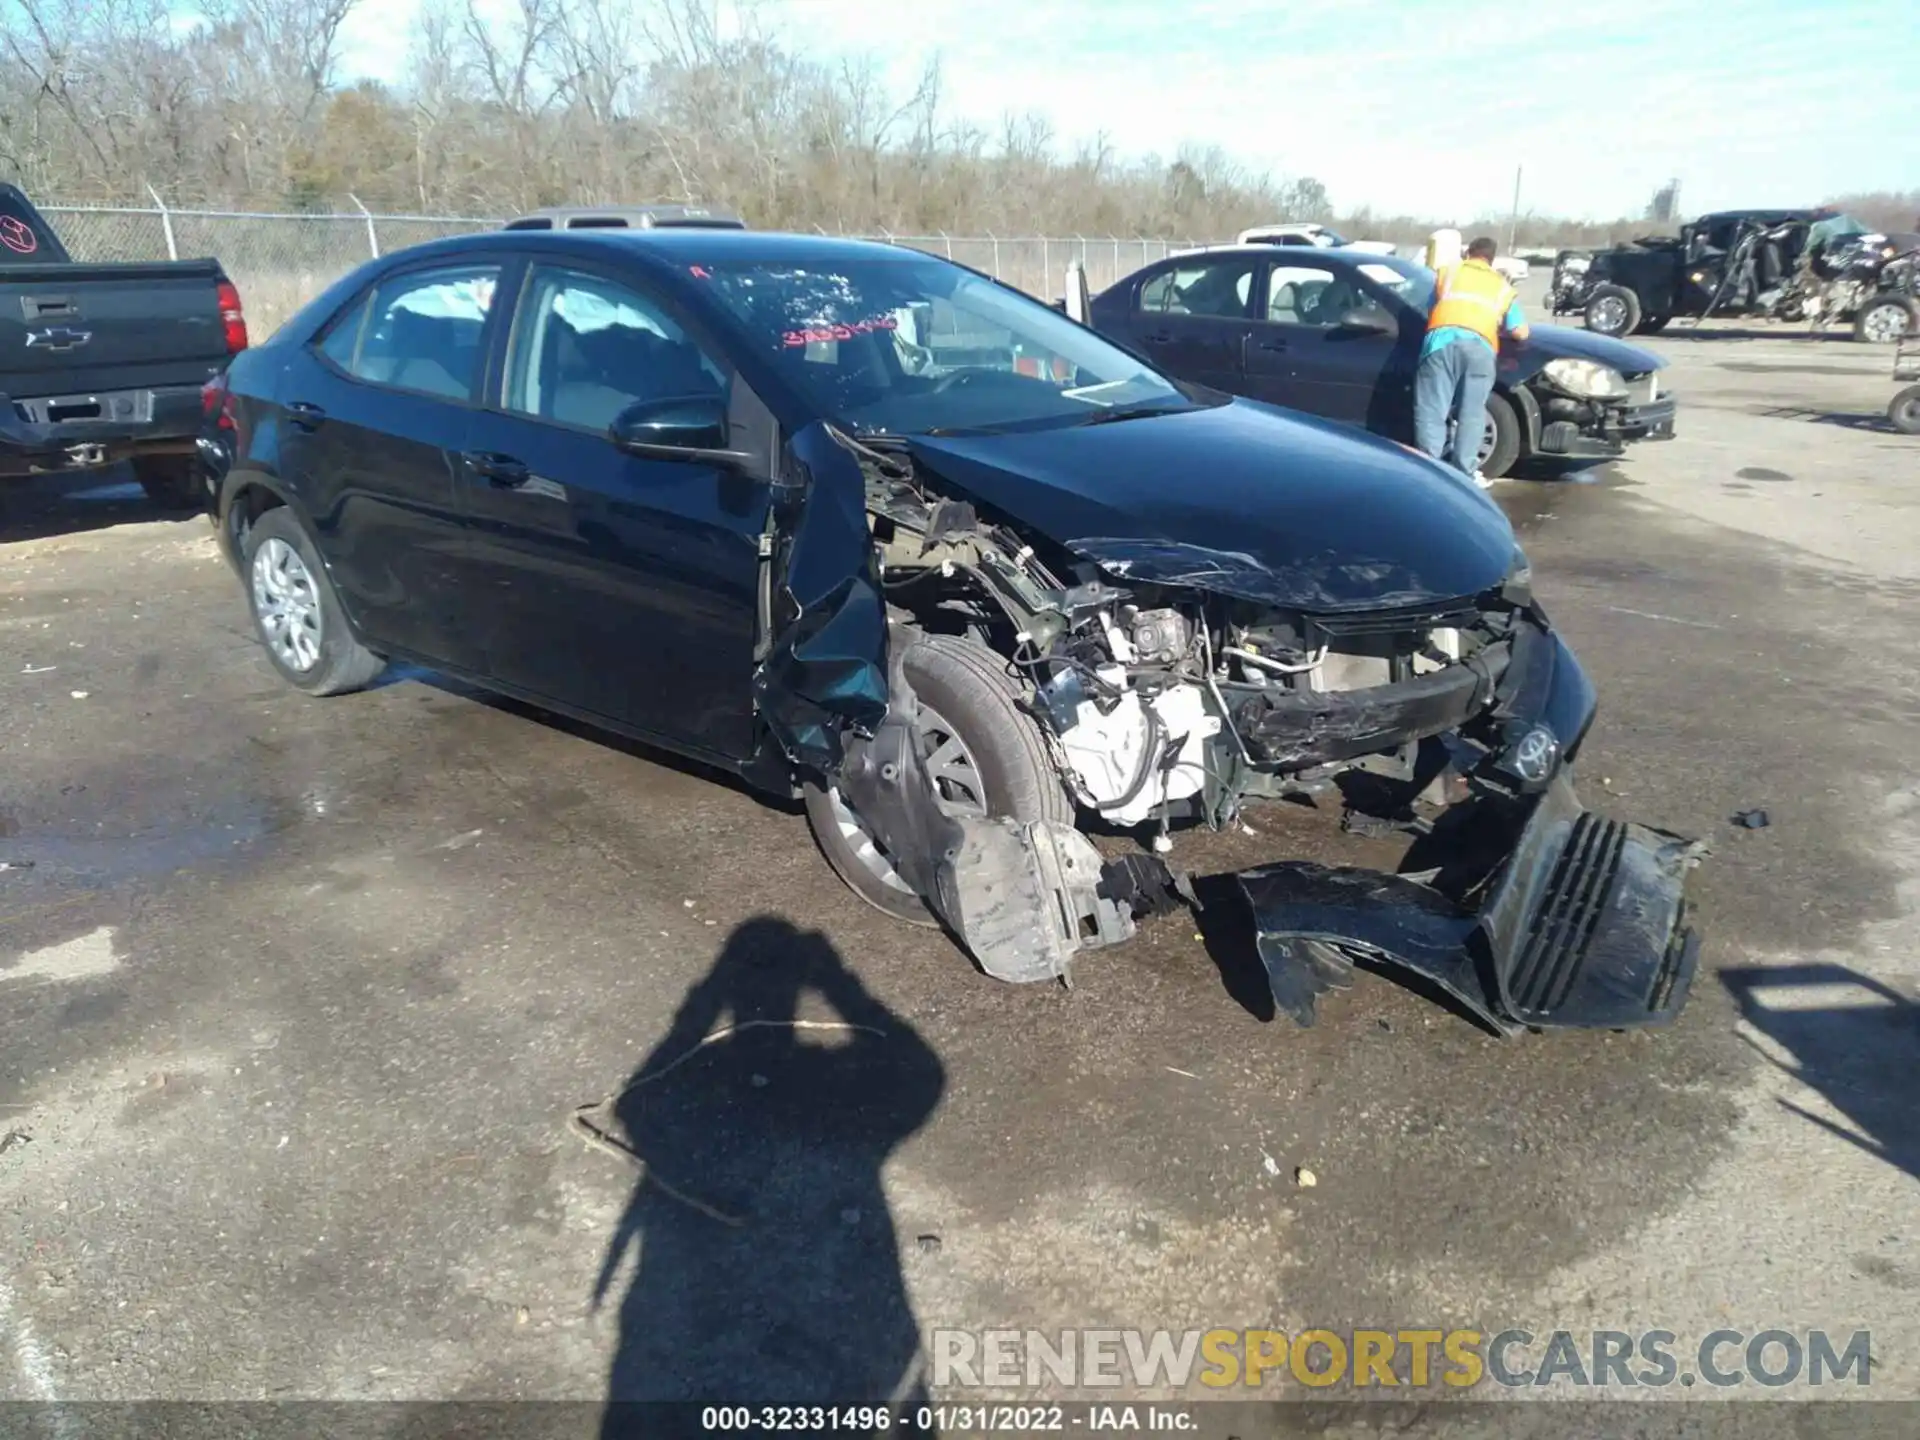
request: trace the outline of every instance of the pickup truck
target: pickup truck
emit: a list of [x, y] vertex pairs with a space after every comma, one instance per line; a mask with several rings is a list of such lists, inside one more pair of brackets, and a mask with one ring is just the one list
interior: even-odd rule
[[74, 263], [56, 232], [18, 188], [0, 184], [0, 421], [0, 482], [29, 474], [95, 469], [127, 461], [148, 497], [169, 508], [191, 508], [204, 502], [204, 482], [196, 462], [196, 441], [202, 422], [203, 389], [249, 341], [239, 291], [214, 259], [103, 264]]

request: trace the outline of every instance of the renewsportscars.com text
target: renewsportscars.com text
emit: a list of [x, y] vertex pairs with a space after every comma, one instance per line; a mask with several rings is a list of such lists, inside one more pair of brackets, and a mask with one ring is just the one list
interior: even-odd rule
[[1390, 1330], [1198, 1330], [933, 1331], [928, 1339], [932, 1383], [939, 1391], [1044, 1387], [1141, 1390], [1197, 1384], [1217, 1391], [1291, 1384], [1317, 1389], [1472, 1387], [1604, 1389], [1707, 1387], [1868, 1386], [1872, 1380], [1871, 1332], [1832, 1334], [1822, 1330], [1715, 1330], [1694, 1341], [1670, 1331], [1471, 1330], [1434, 1328]]

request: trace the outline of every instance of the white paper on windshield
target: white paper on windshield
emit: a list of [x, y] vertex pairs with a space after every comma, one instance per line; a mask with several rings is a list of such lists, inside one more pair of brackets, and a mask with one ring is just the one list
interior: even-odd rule
[[1396, 286], [1405, 282], [1406, 276], [1393, 268], [1377, 264], [1363, 264], [1357, 267], [1361, 274], [1380, 283], [1390, 286]]
[[1063, 397], [1084, 401], [1090, 404], [1107, 404], [1116, 403], [1119, 397], [1114, 392], [1124, 390], [1134, 382], [1129, 378], [1070, 389], [1063, 389], [1059, 392]]

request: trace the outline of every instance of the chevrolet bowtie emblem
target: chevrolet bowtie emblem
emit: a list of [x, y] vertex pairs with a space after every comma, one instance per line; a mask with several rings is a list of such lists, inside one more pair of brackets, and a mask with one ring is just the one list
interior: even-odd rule
[[64, 327], [49, 327], [26, 332], [26, 343], [27, 347], [42, 347], [54, 350], [73, 349], [90, 342], [92, 332]]

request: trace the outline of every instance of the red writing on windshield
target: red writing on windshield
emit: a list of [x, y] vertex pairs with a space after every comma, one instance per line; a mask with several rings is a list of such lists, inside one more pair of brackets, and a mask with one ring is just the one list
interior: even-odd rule
[[24, 221], [14, 216], [0, 216], [0, 243], [10, 249], [23, 254], [33, 253], [38, 247], [37, 237], [31, 227]]
[[887, 315], [850, 324], [838, 324], [831, 326], [788, 331], [783, 334], [782, 340], [785, 347], [796, 348], [812, 343], [847, 340], [878, 331], [896, 331], [900, 325], [896, 318]]

